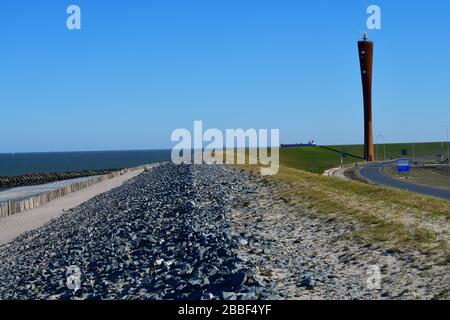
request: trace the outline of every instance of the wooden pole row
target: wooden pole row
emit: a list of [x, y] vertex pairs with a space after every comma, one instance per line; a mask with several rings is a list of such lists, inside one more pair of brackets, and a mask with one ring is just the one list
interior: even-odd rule
[[65, 196], [69, 194], [86, 188], [102, 181], [108, 180], [114, 177], [122, 175], [127, 172], [152, 168], [160, 164], [144, 165], [128, 169], [125, 169], [94, 177], [84, 181], [73, 183], [58, 189], [49, 191], [33, 196], [15, 200], [0, 202], [0, 218], [2, 218], [21, 212], [35, 208], [51, 201]]

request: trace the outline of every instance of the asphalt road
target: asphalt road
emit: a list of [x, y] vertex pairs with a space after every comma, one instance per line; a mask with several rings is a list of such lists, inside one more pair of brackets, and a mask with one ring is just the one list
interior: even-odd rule
[[415, 184], [408, 182], [395, 179], [388, 176], [383, 172], [383, 164], [377, 163], [368, 165], [360, 169], [360, 175], [373, 183], [406, 190], [426, 195], [428, 195], [450, 200], [450, 191], [442, 189], [420, 185]]

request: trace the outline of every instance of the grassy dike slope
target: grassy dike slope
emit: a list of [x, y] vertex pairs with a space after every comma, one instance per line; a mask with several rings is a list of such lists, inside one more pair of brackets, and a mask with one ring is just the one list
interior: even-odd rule
[[[287, 160], [280, 151], [281, 166], [277, 175], [263, 177], [269, 181], [276, 182], [279, 186], [279, 197], [292, 206], [299, 207], [298, 214], [306, 212], [314, 218], [323, 219], [324, 223], [328, 221], [341, 222], [352, 227], [344, 232], [342, 237], [351, 240], [359, 241], [364, 246], [380, 245], [388, 250], [423, 254], [428, 264], [450, 265], [450, 201], [417, 194], [411, 192], [363, 183], [355, 181], [343, 180], [286, 166]], [[318, 153], [308, 159], [297, 158], [297, 166], [301, 167], [313, 160], [323, 162]], [[238, 165], [243, 169], [252, 171], [255, 175], [260, 175], [260, 167], [253, 165]], [[286, 149], [290, 152], [295, 152], [295, 149]], [[301, 148], [303, 153], [309, 151]], [[311, 171], [311, 167], [306, 167]]]
[[[431, 264], [450, 264], [450, 201], [443, 200], [399, 190], [323, 176], [293, 168], [281, 166], [278, 174], [264, 178], [279, 183], [281, 187], [278, 195], [289, 203], [305, 210], [299, 210], [326, 221], [349, 222], [353, 225], [352, 229], [344, 234], [345, 238], [361, 241], [365, 245], [370, 246], [374, 244], [382, 245], [390, 250], [399, 251], [418, 251], [429, 256]], [[255, 166], [241, 166], [245, 169], [253, 171], [258, 175], [259, 171]]]
[[[325, 170], [340, 166], [340, 154], [329, 150], [318, 147], [300, 147], [298, 148], [280, 148], [280, 161], [281, 165], [292, 168], [300, 169], [314, 173], [322, 174]], [[351, 157], [344, 157], [344, 164], [350, 164], [361, 160]]]
[[[295, 148], [280, 148], [280, 163], [284, 166], [303, 170], [315, 173], [322, 173], [328, 169], [340, 166], [340, 156], [339, 152], [335, 152], [319, 147], [299, 147]], [[414, 144], [415, 157], [424, 157], [428, 156], [435, 157], [443, 152], [440, 141], [432, 143], [418, 143]], [[386, 144], [386, 158], [401, 158], [402, 150], [406, 149], [408, 153], [408, 157], [412, 157], [413, 153], [411, 143], [403, 143], [401, 144]], [[363, 145], [340, 145], [338, 146], [329, 146], [329, 148], [339, 151], [344, 150], [351, 154], [362, 157], [363, 155]], [[375, 150], [378, 154], [377, 159], [383, 160], [383, 145], [375, 145]], [[350, 164], [361, 161], [360, 159], [348, 156], [344, 158], [344, 164]], [[446, 151], [446, 143], [444, 143], [444, 154]]]

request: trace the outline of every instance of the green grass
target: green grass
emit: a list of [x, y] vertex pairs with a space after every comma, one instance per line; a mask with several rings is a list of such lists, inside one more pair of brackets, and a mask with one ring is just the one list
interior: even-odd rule
[[[340, 154], [318, 147], [301, 147], [297, 148], [280, 148], [280, 164], [284, 166], [320, 174], [324, 172], [325, 170], [336, 167], [340, 165]], [[350, 164], [361, 160], [351, 157], [344, 157], [344, 164]]]
[[[278, 174], [264, 178], [281, 183], [278, 194], [288, 201], [291, 206], [297, 206], [305, 209], [299, 210], [299, 214], [309, 214], [318, 218], [331, 219], [347, 223], [354, 223], [356, 227], [345, 233], [345, 237], [357, 239], [364, 242], [382, 244], [387, 248], [395, 250], [418, 250], [424, 253], [435, 255], [435, 258], [443, 263], [448, 264], [449, 235], [448, 230], [448, 225], [450, 221], [450, 202], [445, 200], [437, 199], [396, 189], [390, 189], [379, 186], [327, 177], [292, 168], [282, 166]], [[258, 166], [241, 166], [258, 174]]]
[[[443, 144], [443, 150], [440, 142], [431, 142], [429, 143], [414, 143], [414, 152], [416, 157], [431, 156], [436, 156], [443, 153], [446, 154], [446, 143]], [[402, 157], [402, 150], [406, 149], [408, 153], [407, 157], [412, 157], [413, 153], [413, 143], [399, 143], [397, 144], [386, 144], [385, 146], [387, 159], [393, 158], [397, 158]], [[363, 145], [345, 145], [341, 146], [331, 146], [339, 150], [344, 149], [351, 153], [356, 155], [363, 156]], [[377, 144], [374, 146], [376, 159], [382, 160], [384, 156], [383, 148], [383, 144]]]
[[[340, 154], [320, 147], [299, 147], [297, 148], [284, 148], [280, 149], [280, 161], [281, 165], [314, 173], [322, 174], [325, 170], [340, 166]], [[436, 156], [442, 153], [441, 144], [439, 141], [434, 143], [418, 143], [414, 144], [415, 154], [416, 157], [431, 156]], [[408, 143], [400, 144], [386, 144], [386, 159], [402, 157], [401, 152], [405, 148], [408, 153], [408, 157], [412, 157], [412, 144]], [[351, 154], [362, 157], [363, 155], [363, 145], [342, 145], [338, 146], [329, 146], [339, 151], [344, 150]], [[376, 158], [382, 160], [383, 158], [383, 145], [375, 145]], [[351, 164], [362, 160], [349, 156], [344, 158], [344, 164]], [[446, 149], [446, 145], [444, 142], [444, 152]]]
[[[334, 178], [320, 175], [326, 169], [340, 166], [340, 154], [320, 147], [301, 147], [297, 148], [280, 148], [280, 169], [277, 175], [264, 178], [282, 183], [278, 193], [282, 198], [287, 200], [292, 207], [299, 207], [298, 214], [307, 214], [326, 221], [331, 219], [354, 226], [347, 231], [343, 236], [370, 244], [376, 243], [390, 250], [408, 250], [412, 252], [419, 251], [426, 254], [428, 258], [444, 265], [449, 265], [449, 244], [450, 202], [442, 199], [433, 198], [401, 190]], [[436, 156], [440, 151], [440, 143], [424, 143], [416, 145], [416, 156]], [[401, 149], [408, 149], [408, 144], [391, 144], [386, 146], [387, 157], [401, 157]], [[356, 155], [361, 155], [363, 147], [359, 145], [351, 146], [333, 146], [334, 149], [343, 150]], [[240, 166], [259, 174], [259, 166]], [[357, 158], [345, 157], [345, 163], [360, 162]]]

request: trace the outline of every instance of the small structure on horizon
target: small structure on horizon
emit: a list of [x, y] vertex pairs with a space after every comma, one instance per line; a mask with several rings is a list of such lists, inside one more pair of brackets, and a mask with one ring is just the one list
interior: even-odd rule
[[305, 143], [289, 144], [281, 144], [282, 149], [283, 148], [296, 147], [304, 147], [317, 146], [315, 140], [311, 140], [307, 142], [309, 143]]

